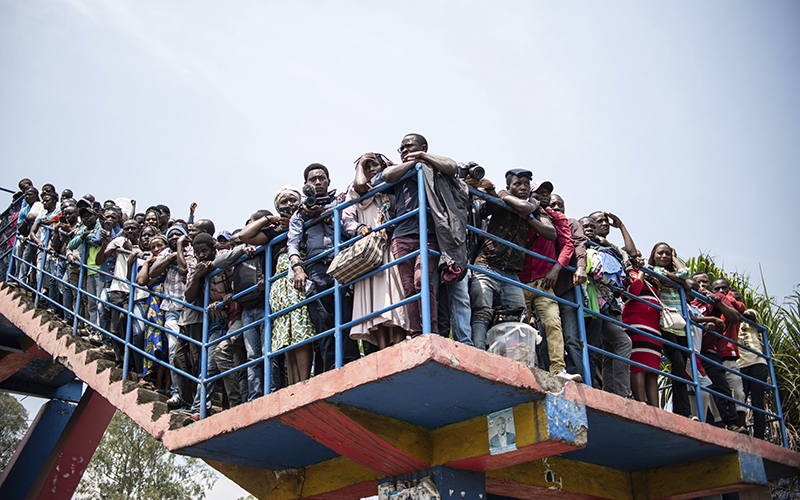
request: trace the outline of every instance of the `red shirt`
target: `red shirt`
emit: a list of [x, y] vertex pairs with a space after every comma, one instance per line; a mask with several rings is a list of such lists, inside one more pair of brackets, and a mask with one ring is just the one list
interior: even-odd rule
[[[574, 253], [574, 244], [570, 227], [566, 215], [549, 210], [546, 211], [558, 235], [555, 241], [545, 240], [532, 227], [529, 231], [527, 239], [526, 248], [539, 254], [557, 261], [563, 267], [568, 266]], [[523, 283], [531, 282], [544, 277], [554, 264], [526, 254], [523, 269], [518, 275]], [[558, 255], [556, 255], [556, 243], [558, 243]]]

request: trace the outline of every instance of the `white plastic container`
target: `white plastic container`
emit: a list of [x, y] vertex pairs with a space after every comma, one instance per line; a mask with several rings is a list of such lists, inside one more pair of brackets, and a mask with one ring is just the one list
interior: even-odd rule
[[487, 333], [487, 339], [488, 351], [519, 362], [531, 368], [536, 367], [536, 352], [535, 347], [538, 334], [537, 330], [531, 326], [525, 323], [513, 322], [506, 322], [495, 325]]

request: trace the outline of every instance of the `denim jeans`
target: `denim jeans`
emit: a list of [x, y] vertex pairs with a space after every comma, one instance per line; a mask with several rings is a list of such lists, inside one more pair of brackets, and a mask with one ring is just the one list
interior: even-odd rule
[[[244, 344], [247, 355], [248, 362], [262, 357], [264, 353], [263, 344], [264, 323], [260, 323], [243, 331]], [[263, 365], [256, 364], [247, 368], [247, 374], [248, 388], [247, 401], [251, 401], [263, 395]], [[242, 312], [242, 326], [246, 327], [264, 318], [264, 308], [245, 308]]]
[[62, 279], [67, 262], [55, 256], [49, 256], [47, 261], [48, 265], [48, 271], [53, 277], [49, 279], [48, 296], [50, 300], [48, 300], [49, 308], [56, 312], [60, 317], [62, 314], [62, 309], [58, 306], [62, 304], [62, 300], [60, 288], [61, 283], [58, 282], [57, 279]]
[[[577, 309], [563, 304], [559, 303], [559, 309], [564, 340], [564, 346], [566, 353], [565, 361], [566, 367], [566, 371], [571, 374], [577, 374], [584, 375], [583, 354], [582, 343], [580, 338], [580, 334], [577, 313]], [[575, 292], [574, 288], [570, 288], [558, 296], [571, 302], [575, 302]]]
[[[61, 303], [64, 308], [64, 319], [67, 323], [72, 324], [74, 317], [73, 313], [74, 309], [74, 303], [75, 293], [73, 289], [66, 284], [61, 284]], [[72, 284], [72, 278], [69, 264], [64, 265], [64, 271], [60, 278], [66, 283]], [[78, 285], [76, 281], [75, 286]]]
[[[168, 361], [171, 366], [175, 366], [175, 355], [178, 344], [178, 337], [169, 332], [179, 332], [180, 328], [178, 322], [182, 312], [181, 310], [165, 312], [164, 319], [165, 332], [168, 342]], [[170, 392], [173, 397], [179, 395], [179, 390], [178, 377], [177, 373], [172, 372], [171, 377], [171, 383]]]
[[[471, 325], [472, 329], [472, 336], [475, 347], [482, 350], [486, 350], [486, 334], [493, 317], [493, 308], [496, 301], [497, 308], [514, 309], [525, 309], [525, 298], [521, 288], [506, 283], [483, 272], [474, 272], [472, 281], [470, 283], [470, 293], [472, 309]], [[487, 270], [498, 275], [517, 281], [517, 272], [503, 271], [477, 262], [476, 267]]]
[[87, 307], [88, 319], [90, 324], [89, 329], [95, 331], [98, 324], [98, 303], [97, 298], [100, 298], [103, 287], [100, 275], [96, 273], [85, 277], [86, 282], [87, 302]]
[[[227, 320], [221, 322], [213, 323], [209, 322], [208, 331], [208, 342], [212, 342], [227, 332], [226, 327]], [[207, 359], [206, 377], [211, 377], [220, 373], [214, 354], [213, 353], [218, 346], [208, 348]], [[212, 405], [214, 392], [217, 385], [217, 380], [206, 384], [206, 406], [209, 410]], [[201, 408], [201, 385], [198, 384], [195, 396], [191, 408], [192, 413], [199, 413]], [[200, 373], [200, 365], [198, 365], [198, 376]]]
[[434, 288], [440, 292], [437, 297], [438, 321], [439, 334], [448, 337], [451, 330], [454, 340], [467, 345], [474, 346], [472, 339], [471, 316], [471, 306], [469, 292], [469, 284], [472, 279], [466, 277], [460, 281], [440, 284], [439, 273], [434, 273], [435, 283]]
[[[217, 367], [221, 374], [245, 363], [247, 359], [247, 355], [244, 345], [243, 335], [241, 332], [219, 343], [213, 353]], [[248, 394], [247, 383], [247, 379], [243, 371], [239, 370], [223, 377], [223, 381], [231, 408], [245, 402]], [[232, 332], [242, 328], [242, 320], [237, 320], [230, 323], [227, 332]]]

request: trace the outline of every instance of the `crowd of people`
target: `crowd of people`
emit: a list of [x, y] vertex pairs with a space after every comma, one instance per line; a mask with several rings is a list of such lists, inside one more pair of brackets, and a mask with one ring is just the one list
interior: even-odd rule
[[[207, 394], [224, 394], [223, 406], [232, 407], [336, 367], [336, 344], [334, 335], [310, 338], [356, 319], [368, 317], [342, 331], [341, 355], [343, 364], [425, 333], [436, 333], [485, 351], [491, 327], [506, 321], [529, 323], [543, 335], [537, 354], [538, 366], [563, 379], [580, 383], [588, 372], [595, 387], [654, 406], [661, 406], [658, 373], [665, 355], [672, 377], [672, 412], [691, 418], [709, 414], [709, 421], [746, 434], [746, 406], [703, 392], [703, 408], [698, 408], [685, 380], [694, 380], [739, 402], [764, 409], [765, 385], [739, 375], [767, 383], [768, 371], [758, 330], [740, 317], [758, 321], [723, 277], [712, 281], [705, 273], [692, 274], [669, 243], [656, 243], [646, 260], [619, 216], [601, 210], [577, 219], [566, 216], [565, 203], [550, 181], [536, 182], [531, 171], [518, 168], [507, 171], [501, 186], [484, 177], [481, 167], [429, 153], [425, 137], [410, 133], [401, 140], [399, 165], [378, 153], [366, 153], [357, 159], [353, 182], [339, 195], [331, 188], [328, 168], [314, 162], [303, 170], [303, 189], [285, 185], [273, 195], [274, 213], [264, 208], [253, 213], [244, 228], [218, 231], [212, 219], [194, 219], [196, 204], [191, 205], [188, 219], [174, 218], [166, 204], [124, 211], [111, 199], [100, 205], [90, 193], [76, 200], [68, 188], [59, 194], [51, 183], [38, 190], [28, 178], [20, 181], [6, 235], [16, 231], [16, 241], [6, 236], [2, 245], [13, 250], [9, 281], [35, 288], [40, 280], [48, 305], [81, 335], [106, 349], [122, 367], [125, 346], [105, 333], [111, 333], [180, 371], [173, 370], [131, 349], [131, 368], [144, 386], [167, 394], [170, 407], [198, 419], [201, 407], [200, 386], [182, 374], [199, 375], [205, 318], [208, 334], [207, 377], [226, 372], [221, 384], [207, 383]], [[337, 228], [343, 241], [377, 235], [387, 242], [381, 263], [399, 262], [330, 294], [335, 281], [329, 273]], [[430, 331], [423, 325], [422, 299], [395, 306], [414, 294], [428, 295]], [[426, 238], [421, 238], [418, 192], [427, 192]], [[765, 414], [753, 411], [753, 436], [764, 438]], [[693, 322], [687, 327], [671, 312], [681, 311], [685, 295]], [[269, 358], [271, 380], [264, 380], [264, 352], [282, 352]], [[581, 322], [589, 345], [588, 368], [584, 364]], [[428, 290], [422, 290], [422, 260], [427, 258]], [[687, 331], [699, 361], [691, 367]], [[608, 240], [612, 229], [620, 232], [622, 248]], [[335, 206], [350, 202], [337, 219], [330, 215]], [[271, 261], [266, 263], [262, 245], [272, 244]], [[210, 301], [204, 314], [204, 287], [207, 279]], [[574, 304], [581, 300], [585, 311], [580, 318]], [[423, 240], [430, 251], [408, 256], [419, 250]], [[280, 314], [265, 321], [266, 311]], [[421, 163], [421, 177], [413, 170]]]

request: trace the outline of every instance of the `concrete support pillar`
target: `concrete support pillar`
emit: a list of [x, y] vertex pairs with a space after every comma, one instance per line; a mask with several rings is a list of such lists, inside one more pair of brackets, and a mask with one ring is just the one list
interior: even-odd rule
[[442, 466], [438, 466], [427, 470], [395, 477], [387, 478], [378, 483], [379, 500], [387, 500], [390, 493], [402, 490], [425, 488], [430, 492], [431, 487], [435, 488], [442, 500], [486, 500], [485, 474], [481, 472], [471, 471]]
[[71, 500], [79, 482], [101, 439], [115, 411], [114, 407], [92, 389], [87, 387], [78, 405], [53, 400], [43, 406], [0, 480], [0, 498], [11, 500]]

